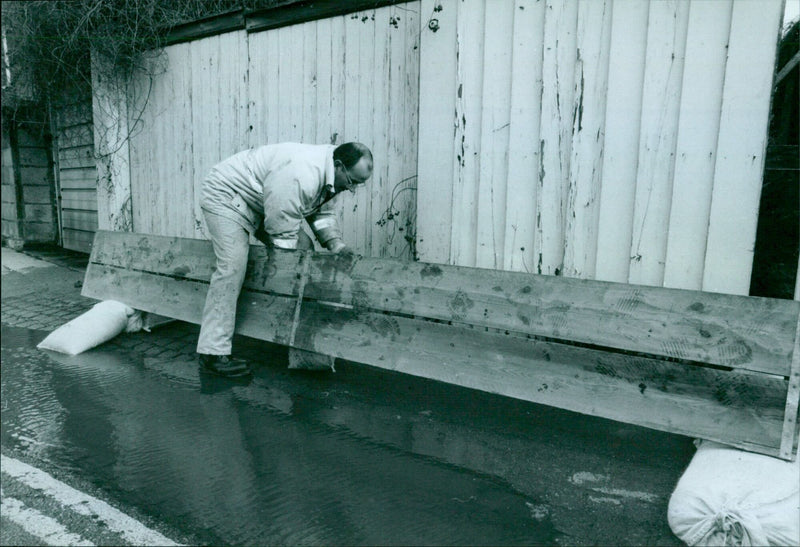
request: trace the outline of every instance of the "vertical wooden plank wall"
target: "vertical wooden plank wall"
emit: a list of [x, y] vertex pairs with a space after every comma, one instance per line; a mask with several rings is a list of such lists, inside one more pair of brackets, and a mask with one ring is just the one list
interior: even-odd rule
[[153, 234], [206, 238], [200, 202], [201, 182], [214, 163], [249, 147], [286, 141], [338, 144], [357, 139], [374, 149], [375, 173], [368, 186], [336, 198], [345, 238], [360, 254], [412, 258], [415, 242], [418, 78], [419, 68], [419, 4], [414, 2], [255, 33], [233, 32], [167, 47], [163, 58], [153, 59], [151, 68], [133, 86], [128, 102], [141, 104], [147, 96], [146, 109], [132, 107], [137, 128], [131, 140], [131, 178], [134, 230]]
[[416, 202], [417, 122], [419, 51], [419, 3], [409, 3], [295, 25], [250, 35], [250, 123], [253, 127], [250, 146], [290, 140], [323, 144], [339, 144], [350, 141], [361, 141], [371, 147], [374, 157], [374, 175], [367, 186], [335, 198], [345, 240], [363, 255], [412, 258]]
[[745, 294], [748, 290], [775, 52], [783, 2], [747, 0], [631, 2], [627, 1], [519, 0], [513, 2], [422, 1], [421, 19], [420, 129], [418, 237], [421, 260], [626, 282]]

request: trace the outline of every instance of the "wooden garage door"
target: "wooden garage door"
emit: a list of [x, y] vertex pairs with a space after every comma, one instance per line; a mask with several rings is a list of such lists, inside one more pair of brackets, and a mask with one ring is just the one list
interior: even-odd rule
[[98, 227], [96, 182], [97, 174], [94, 156], [94, 150], [91, 100], [59, 108], [55, 117], [58, 155], [59, 207], [62, 246], [67, 249], [90, 253], [94, 234]]

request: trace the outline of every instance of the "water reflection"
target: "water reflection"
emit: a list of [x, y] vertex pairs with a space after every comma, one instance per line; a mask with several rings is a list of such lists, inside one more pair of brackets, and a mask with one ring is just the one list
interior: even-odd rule
[[[178, 527], [196, 532], [200, 540], [212, 543], [281, 544], [552, 544], [557, 534], [548, 518], [531, 518], [530, 500], [501, 482], [401, 448], [412, 443], [413, 421], [392, 429], [411, 437], [399, 445], [368, 433], [385, 422], [386, 408], [374, 424], [370, 406], [341, 393], [328, 399], [319, 392], [330, 384], [322, 375], [288, 376], [261, 369], [253, 380], [235, 381], [199, 376], [194, 360], [159, 360], [100, 348], [75, 357], [31, 349], [31, 331], [3, 327], [2, 444], [26, 451], [36, 451], [39, 458], [80, 473], [125, 502], [132, 503]], [[344, 422], [362, 424], [361, 429], [338, 427]], [[406, 415], [408, 409], [399, 407], [388, 411]]]

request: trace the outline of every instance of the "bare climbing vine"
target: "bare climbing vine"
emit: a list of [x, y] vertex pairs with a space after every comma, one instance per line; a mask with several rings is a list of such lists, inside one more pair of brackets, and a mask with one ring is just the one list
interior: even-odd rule
[[418, 258], [416, 247], [416, 225], [413, 213], [407, 211], [405, 216], [396, 206], [396, 202], [399, 196], [404, 192], [417, 190], [416, 186], [408, 185], [409, 182], [416, 179], [416, 174], [402, 180], [395, 184], [392, 190], [391, 198], [388, 207], [384, 210], [376, 224], [380, 227], [386, 229], [388, 233], [387, 242], [390, 246], [394, 241], [395, 237], [399, 236], [403, 238], [406, 243], [399, 254], [403, 255], [408, 248], [408, 256], [412, 257], [416, 261]]

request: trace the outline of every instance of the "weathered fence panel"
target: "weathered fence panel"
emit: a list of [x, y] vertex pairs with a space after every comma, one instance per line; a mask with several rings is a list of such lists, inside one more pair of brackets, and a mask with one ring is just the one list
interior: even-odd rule
[[[662, 1], [658, 2], [527, 0], [510, 3], [485, 0], [478, 2], [422, 2], [421, 33], [419, 204], [418, 230], [420, 258], [429, 261], [635, 283], [737, 293], [748, 292], [775, 53], [782, 11], [780, 0]], [[437, 210], [452, 210], [452, 216], [433, 214]]]
[[418, 77], [419, 65], [419, 41], [418, 3], [403, 4], [248, 34], [245, 29], [167, 47], [163, 58], [151, 60], [152, 65], [131, 90], [132, 124], [136, 124], [131, 140], [131, 182], [134, 230], [157, 234], [201, 238], [206, 237], [200, 199], [201, 182], [213, 164], [241, 150], [263, 144], [290, 141], [337, 144], [360, 139], [374, 150], [376, 172], [368, 186], [336, 198], [345, 238], [360, 254], [412, 258], [415, 248]]

